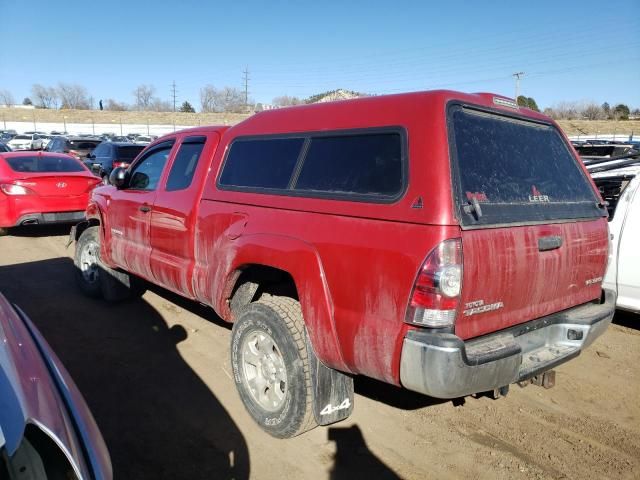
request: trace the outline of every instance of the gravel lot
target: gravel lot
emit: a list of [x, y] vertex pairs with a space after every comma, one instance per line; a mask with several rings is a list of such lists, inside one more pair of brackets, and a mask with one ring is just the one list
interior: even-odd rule
[[0, 291], [28, 313], [69, 369], [95, 415], [111, 453], [116, 479], [199, 479], [228, 478], [285, 479], [424, 478], [481, 479], [638, 478], [640, 468], [640, 316], [619, 313], [606, 334], [577, 359], [557, 369], [557, 387], [550, 389], [512, 386], [508, 396], [497, 401], [484, 397], [455, 402], [438, 401], [364, 378], [356, 378], [355, 412], [349, 420], [327, 428], [319, 428], [292, 440], [276, 440], [261, 431], [245, 413], [229, 373], [228, 344], [231, 329], [207, 309], [158, 289], [147, 292], [141, 300], [115, 305], [83, 297], [75, 286], [72, 260], [73, 247], [65, 249], [68, 227], [18, 229], [0, 239]]

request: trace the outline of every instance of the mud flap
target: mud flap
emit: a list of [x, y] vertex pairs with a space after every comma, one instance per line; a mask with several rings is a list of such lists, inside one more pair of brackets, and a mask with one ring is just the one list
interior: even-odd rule
[[72, 226], [70, 232], [68, 240], [65, 248], [67, 248], [73, 243], [78, 240], [79, 235], [88, 227], [89, 223], [88, 221], [84, 220]]
[[338, 371], [328, 367], [318, 360], [307, 335], [305, 335], [313, 390], [313, 409], [316, 422], [320, 425], [329, 425], [348, 418], [353, 411], [354, 393], [354, 385], [353, 378]]

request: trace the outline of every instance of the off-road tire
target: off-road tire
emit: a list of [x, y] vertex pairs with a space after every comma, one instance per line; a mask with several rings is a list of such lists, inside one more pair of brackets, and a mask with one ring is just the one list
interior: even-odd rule
[[[290, 438], [301, 434], [318, 426], [313, 413], [312, 400], [312, 386], [308, 355], [305, 339], [304, 323], [299, 302], [288, 297], [266, 295], [238, 310], [232, 332], [231, 347], [231, 361], [234, 380], [241, 399], [246, 409], [253, 419], [268, 433], [277, 438]], [[286, 389], [282, 406], [276, 411], [269, 411], [261, 406], [251, 393], [243, 365], [243, 354], [242, 349], [248, 336], [260, 331], [265, 332], [272, 338], [281, 355], [286, 371]]]
[[[103, 264], [99, 258], [100, 236], [99, 227], [93, 226], [83, 231], [76, 245], [76, 250], [74, 258], [74, 262], [76, 267], [76, 279], [81, 290], [87, 295], [96, 298], [102, 296], [106, 301], [113, 302], [117, 302], [141, 296], [146, 290], [142, 281], [127, 273], [113, 269]], [[92, 282], [88, 281], [87, 276], [83, 274], [83, 267], [82, 250], [91, 244], [97, 245], [98, 251], [96, 267], [96, 280]]]
[[[76, 282], [83, 293], [88, 296], [96, 298], [100, 297], [102, 294], [100, 279], [102, 271], [102, 265], [98, 260], [93, 264], [89, 264], [85, 256], [83, 260], [83, 252], [87, 249], [95, 249], [97, 244], [98, 259], [99, 255], [100, 238], [99, 227], [93, 226], [84, 230], [77, 241], [74, 256], [75, 274]], [[90, 269], [92, 273], [87, 273]]]

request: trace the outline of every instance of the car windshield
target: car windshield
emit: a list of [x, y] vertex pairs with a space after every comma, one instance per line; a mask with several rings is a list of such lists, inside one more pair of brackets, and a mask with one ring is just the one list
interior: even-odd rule
[[5, 161], [7, 162], [11, 169], [17, 172], [37, 173], [60, 172], [81, 172], [85, 170], [82, 164], [71, 158], [60, 156], [48, 156], [29, 156], [5, 157]]
[[14, 137], [14, 140], [31, 140], [32, 138], [31, 136], [27, 135], [18, 135]]

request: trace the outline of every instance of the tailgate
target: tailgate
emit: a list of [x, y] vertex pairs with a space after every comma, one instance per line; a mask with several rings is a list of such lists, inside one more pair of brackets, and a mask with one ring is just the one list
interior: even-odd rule
[[564, 138], [553, 124], [520, 116], [517, 111], [512, 114], [494, 112], [464, 105], [454, 105], [449, 108], [450, 141], [456, 206], [462, 229], [463, 263], [462, 305], [456, 321], [456, 334], [466, 339], [502, 329], [556, 312], [600, 297], [601, 284], [607, 262], [608, 248], [606, 209], [587, 173]]
[[581, 304], [599, 297], [608, 251], [606, 218], [579, 222], [464, 231], [462, 235], [463, 243], [464, 267], [462, 297], [462, 311], [456, 323], [456, 334], [465, 339], [499, 330]]

